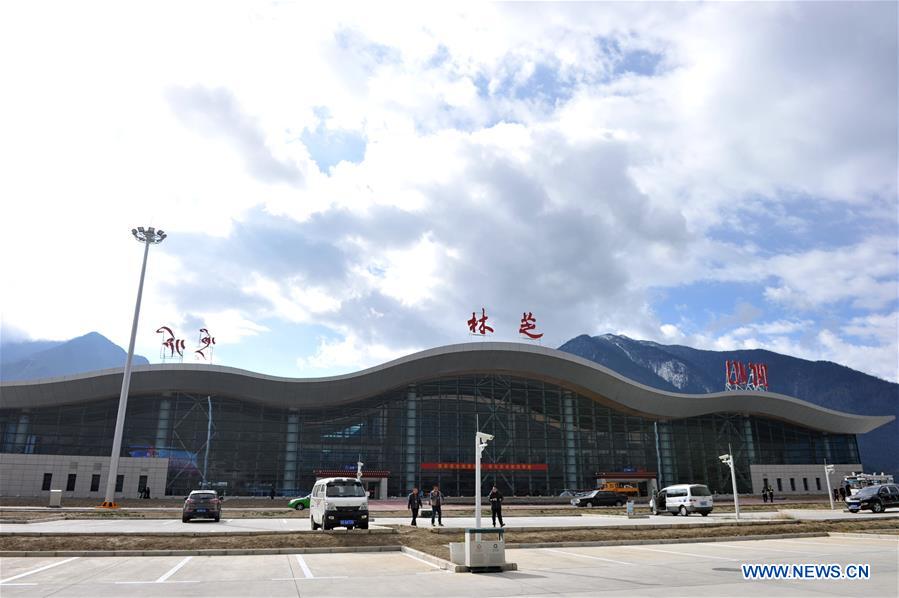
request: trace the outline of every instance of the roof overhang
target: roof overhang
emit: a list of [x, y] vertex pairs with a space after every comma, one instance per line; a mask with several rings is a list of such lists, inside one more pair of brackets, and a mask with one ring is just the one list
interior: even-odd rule
[[[522, 343], [482, 342], [446, 346], [427, 350], [358, 372], [339, 376], [308, 379], [276, 377], [223, 366], [170, 364], [134, 367], [130, 388], [130, 396], [162, 394], [176, 392], [200, 395], [220, 395], [287, 408], [305, 409], [354, 403], [394, 389], [436, 378], [481, 373], [498, 373], [535, 379], [559, 385], [621, 411], [657, 420], [672, 420], [723, 412], [748, 414], [773, 418], [832, 433], [860, 434], [870, 431], [895, 419], [893, 415], [865, 416], [835, 411], [784, 395], [767, 392], [734, 391], [697, 395], [666, 392], [637, 383], [593, 362], [561, 351]], [[85, 402], [118, 397], [124, 371], [119, 368], [66, 377], [0, 384], [0, 405], [4, 408], [35, 408]]]

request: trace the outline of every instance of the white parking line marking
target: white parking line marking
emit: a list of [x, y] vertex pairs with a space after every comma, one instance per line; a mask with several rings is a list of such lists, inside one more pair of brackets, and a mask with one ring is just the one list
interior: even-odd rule
[[311, 571], [301, 554], [297, 554], [295, 557], [304, 574], [305, 578], [315, 578]]
[[570, 556], [580, 557], [585, 558], [613, 563], [623, 565], [633, 565], [633, 563], [626, 562], [594, 556], [554, 549], [545, 548], [544, 551], [562, 554]]
[[163, 583], [173, 575], [191, 560], [192, 556], [185, 557], [185, 558], [166, 573], [159, 577], [154, 583]]
[[855, 544], [843, 544], [831, 542], [808, 542], [798, 541], [786, 539], [774, 539], [770, 541], [781, 542], [785, 542], [793, 544], [798, 544], [816, 546], [820, 547], [823, 546], [836, 546], [851, 547], [855, 548], [859, 546]]
[[685, 556], [690, 556], [702, 558], [707, 558], [719, 560], [723, 560], [735, 562], [741, 560], [738, 559], [701, 554], [684, 552], [685, 551], [675, 551], [658, 549], [648, 548], [640, 546], [627, 546], [628, 549], [644, 550], [648, 551], [671, 554]]
[[790, 553], [805, 554], [809, 556], [821, 556], [817, 554], [811, 554], [804, 550], [801, 551], [797, 550], [787, 550], [771, 548], [767, 546], [760, 547], [728, 545], [715, 542], [712, 544], [716, 547], [732, 548], [742, 550], [757, 550], [779, 552]]
[[437, 569], [441, 568], [437, 565], [420, 558], [404, 552], [400, 554], [402, 554], [407, 557], [414, 560], [422, 563]]
[[72, 557], [65, 560], [40, 567], [31, 571], [25, 572], [9, 578], [0, 581], [0, 584], [5, 584], [9, 582], [56, 567], [80, 558], [81, 557]]
[[322, 576], [324, 577], [304, 578], [297, 578], [293, 577], [289, 578], [271, 578], [272, 581], [303, 581], [307, 579], [321, 580], [336, 579], [346, 579], [348, 576]]
[[286, 525], [287, 524], [287, 520], [286, 519], [282, 519], [280, 520], [282, 524]]
[[177, 523], [177, 520], [170, 520], [172, 521], [167, 521], [162, 524], [163, 525], [168, 525], [172, 524]]
[[146, 584], [168, 583], [166, 584], [181, 583], [189, 584], [194, 583], [203, 583], [200, 581], [188, 581], [176, 580], [174, 581], [161, 582], [155, 581], [118, 581], [113, 583], [120, 585]]

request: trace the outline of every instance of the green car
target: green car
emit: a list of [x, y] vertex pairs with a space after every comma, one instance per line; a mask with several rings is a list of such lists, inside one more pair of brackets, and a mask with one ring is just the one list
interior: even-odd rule
[[310, 504], [310, 495], [305, 495], [307, 496], [295, 498], [289, 501], [288, 506], [297, 510], [301, 510], [309, 508]]

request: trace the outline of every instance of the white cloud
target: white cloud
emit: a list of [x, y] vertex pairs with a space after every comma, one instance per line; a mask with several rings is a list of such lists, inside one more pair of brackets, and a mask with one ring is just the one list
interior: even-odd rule
[[[838, 358], [841, 350], [867, 371], [888, 372], [883, 359], [897, 345], [894, 321], [898, 277], [895, 226], [835, 238], [816, 231], [814, 216], [788, 213], [787, 202], [799, 198], [848, 206], [863, 224], [896, 217], [896, 6], [891, 4], [519, 5], [408, 6], [398, 12], [367, 5], [243, 7], [159, 4], [151, 12], [110, 4], [60, 4], [50, 20], [45, 5], [5, 7], [0, 23], [0, 51], [11, 59], [0, 120], [4, 235], [0, 240], [3, 263], [3, 321], [34, 336], [64, 338], [95, 328], [122, 345], [126, 340], [139, 258], [126, 232], [136, 224], [157, 224], [172, 236], [152, 252], [143, 319], [147, 328], [208, 318], [234, 339], [265, 333], [268, 320], [325, 325], [343, 340], [325, 341], [303, 367], [366, 365], [410, 349], [459, 340], [465, 314], [485, 304], [497, 322], [498, 338], [514, 338], [520, 311], [534, 311], [550, 345], [582, 332], [615, 332], [709, 347], [759, 346]], [[654, 313], [655, 292], [701, 281], [761, 286], [768, 303], [730, 333], [696, 332], [688, 322], [660, 322]], [[300, 140], [304, 129], [321, 125], [366, 139], [364, 160], [321, 172]], [[760, 205], [807, 238], [796, 246], [752, 233]], [[619, 72], [629, 53], [638, 50], [660, 58], [654, 77]], [[286, 225], [275, 240], [254, 220], [261, 213]], [[825, 327], [832, 336], [808, 336], [833, 311], [849, 325]], [[216, 290], [196, 305], [205, 284]]]

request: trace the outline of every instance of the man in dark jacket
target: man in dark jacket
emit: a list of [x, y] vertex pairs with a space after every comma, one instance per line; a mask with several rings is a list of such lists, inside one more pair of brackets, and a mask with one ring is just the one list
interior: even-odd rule
[[502, 509], [503, 495], [494, 484], [488, 497], [490, 502], [493, 527], [496, 527], [497, 518], [499, 519], [500, 527], [504, 527], [504, 523], [502, 517]]
[[429, 494], [429, 498], [431, 509], [431, 523], [434, 527], [435, 517], [438, 522], [439, 526], [443, 526], [442, 521], [442, 501], [443, 497], [438, 485], [434, 485], [432, 490]]
[[408, 496], [407, 505], [412, 513], [412, 517], [411, 526], [417, 526], [417, 517], [422, 504], [422, 500], [417, 487], [414, 487]]

